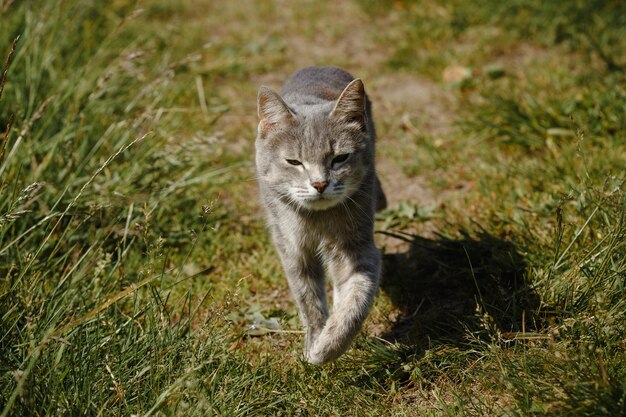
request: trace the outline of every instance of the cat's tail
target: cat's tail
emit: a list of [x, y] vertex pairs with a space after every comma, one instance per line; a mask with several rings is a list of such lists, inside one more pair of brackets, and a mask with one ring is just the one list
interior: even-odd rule
[[380, 271], [380, 259], [375, 248], [376, 257], [373, 263], [371, 258], [367, 268], [356, 268], [341, 282], [335, 281], [335, 290], [334, 310], [328, 319], [325, 325], [307, 353], [307, 360], [313, 364], [322, 364], [334, 360], [347, 350], [360, 329], [368, 314], [377, 290]]

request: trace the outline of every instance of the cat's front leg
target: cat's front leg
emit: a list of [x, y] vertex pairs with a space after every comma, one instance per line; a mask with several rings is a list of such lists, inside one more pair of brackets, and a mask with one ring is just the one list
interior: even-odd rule
[[281, 253], [284, 269], [288, 279], [288, 284], [297, 304], [301, 320], [305, 328], [305, 343], [304, 352], [305, 358], [309, 360], [310, 349], [314, 344], [322, 330], [328, 318], [328, 310], [326, 298], [324, 271], [321, 262], [313, 256], [286, 249]]
[[380, 256], [378, 251], [372, 243], [368, 248], [362, 249], [356, 260], [349, 252], [344, 254], [338, 253], [330, 262], [329, 267], [334, 279], [335, 293], [334, 308], [324, 327], [312, 346], [309, 355], [309, 362], [315, 364], [321, 364], [335, 359], [348, 349], [350, 345], [368, 314], [377, 290], [380, 272]]

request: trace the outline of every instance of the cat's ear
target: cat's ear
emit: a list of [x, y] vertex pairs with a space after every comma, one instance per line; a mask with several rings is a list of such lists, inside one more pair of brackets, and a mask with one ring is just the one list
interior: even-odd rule
[[257, 100], [257, 106], [259, 121], [259, 133], [266, 133], [270, 131], [279, 129], [283, 126], [288, 125], [293, 119], [293, 114], [289, 108], [279, 95], [269, 88], [264, 86], [261, 86], [258, 93]]
[[366, 118], [365, 110], [366, 102], [365, 90], [363, 83], [360, 79], [355, 79], [346, 86], [339, 98], [334, 108], [330, 114], [331, 117], [342, 121], [347, 124], [358, 123], [360, 128], [365, 128]]

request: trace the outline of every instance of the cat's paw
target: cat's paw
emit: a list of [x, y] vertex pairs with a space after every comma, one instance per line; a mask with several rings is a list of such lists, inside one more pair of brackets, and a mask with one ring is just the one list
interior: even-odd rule
[[303, 359], [310, 364], [315, 365], [321, 365], [329, 361], [326, 359], [327, 355], [319, 349], [315, 349], [316, 346], [319, 346], [319, 343], [314, 343], [308, 346], [305, 346], [305, 349], [303, 353]]
[[312, 347], [307, 354], [307, 361], [311, 364], [317, 365], [321, 365], [332, 361], [336, 359], [346, 350], [343, 347], [324, 339], [325, 338], [320, 338]]
[[306, 360], [309, 364], [316, 365], [321, 365], [329, 361], [326, 359], [325, 355], [318, 353], [308, 352], [306, 355]]

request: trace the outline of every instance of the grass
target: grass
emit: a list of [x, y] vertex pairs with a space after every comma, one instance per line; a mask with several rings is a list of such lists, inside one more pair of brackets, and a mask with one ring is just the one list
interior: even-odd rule
[[[62, 2], [0, 2], [0, 55], [5, 73], [0, 87], [0, 415], [538, 415], [607, 416], [626, 415], [626, 194], [625, 67], [624, 2], [445, 2], [424, 1], [307, 3], [297, 7], [269, 2], [147, 1], [140, 5], [124, 0], [107, 3], [74, 0]], [[255, 96], [260, 83], [277, 88], [293, 69], [308, 64], [340, 64], [364, 79], [374, 103], [378, 135], [379, 168], [393, 205], [378, 216], [377, 233], [385, 270], [378, 298], [364, 331], [349, 353], [330, 366], [313, 367], [301, 362], [300, 323], [259, 209], [252, 159], [256, 121]], [[446, 69], [463, 68], [463, 78], [449, 80]]]

